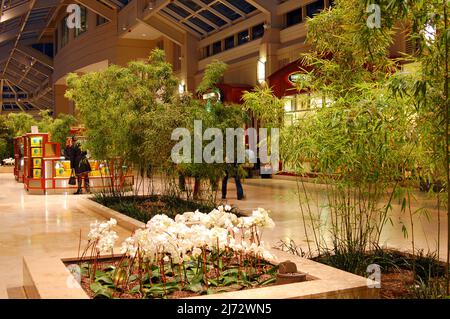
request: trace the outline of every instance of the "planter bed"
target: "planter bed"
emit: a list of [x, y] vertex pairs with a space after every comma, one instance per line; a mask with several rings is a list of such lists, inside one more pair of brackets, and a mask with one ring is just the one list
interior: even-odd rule
[[[283, 283], [277, 279], [277, 266], [266, 262], [259, 269], [251, 268], [242, 269], [241, 278], [237, 276], [236, 268], [226, 267], [220, 272], [214, 272], [215, 269], [210, 269], [208, 274], [209, 280], [209, 288], [203, 284], [199, 285], [191, 285], [178, 282], [179, 275], [176, 269], [171, 269], [169, 265], [165, 265], [165, 270], [167, 278], [166, 286], [159, 282], [155, 282], [156, 278], [155, 273], [160, 273], [159, 268], [153, 269], [152, 284], [147, 280], [145, 285], [142, 286], [143, 290], [148, 291], [144, 298], [159, 298], [164, 289], [168, 291], [166, 299], [175, 299], [202, 296], [202, 295], [252, 289], [256, 289], [259, 287], [268, 287]], [[87, 272], [88, 266], [92, 267], [92, 260], [85, 260], [81, 262], [79, 260], [67, 261], [64, 264], [69, 268], [76, 265], [78, 269], [82, 269], [82, 275], [80, 276], [81, 286], [87, 295], [91, 298], [97, 297], [93, 289], [104, 289], [107, 285], [113, 283], [115, 277], [113, 267], [122, 261], [122, 257], [111, 258], [108, 256], [99, 260], [94, 288]], [[110, 297], [125, 299], [140, 299], [144, 296], [137, 290], [140, 288], [139, 283], [138, 272], [134, 271], [133, 276], [126, 285], [120, 285], [126, 289], [108, 289], [111, 294]], [[186, 263], [187, 272], [192, 278], [196, 267], [193, 263]], [[303, 281], [314, 280], [311, 276], [304, 274], [305, 277]], [[244, 272], [249, 275], [249, 279], [243, 280], [242, 275]], [[184, 278], [183, 272], [181, 278]], [[101, 295], [100, 298], [105, 297]]]
[[[367, 284], [374, 284], [365, 278], [324, 265], [313, 261], [276, 250], [271, 250], [272, 254], [279, 260], [292, 260], [300, 271], [308, 274], [309, 281], [282, 285], [277, 285], [251, 289], [226, 292], [199, 296], [189, 298], [234, 299], [299, 299], [322, 298], [351, 299], [355, 298], [362, 299], [370, 299], [379, 298], [379, 289], [369, 288]], [[78, 258], [69, 255], [55, 258], [41, 258], [33, 256], [25, 256], [23, 259], [24, 289], [28, 298], [33, 299], [90, 299], [89, 295], [85, 291], [73, 278], [66, 265], [74, 263]], [[279, 264], [275, 260], [273, 264]]]
[[[205, 295], [206, 291], [200, 292], [195, 295], [188, 293], [177, 293], [177, 298], [198, 298], [255, 299], [274, 298], [278, 299], [289, 298], [379, 298], [379, 289], [369, 287], [375, 283], [362, 277], [303, 258], [274, 249], [269, 249], [273, 259], [266, 259], [271, 265], [276, 266], [281, 262], [291, 260], [296, 266], [299, 272], [307, 274], [307, 281], [280, 285], [267, 284], [267, 286], [241, 290], [242, 286], [235, 290], [228, 288], [227, 292], [216, 293], [212, 289]], [[61, 298], [65, 299], [78, 298], [90, 298], [90, 296], [74, 278], [66, 266], [77, 262], [77, 252], [69, 252], [65, 255], [49, 258], [44, 258], [25, 256], [23, 260], [24, 284], [24, 289], [28, 298]], [[145, 224], [87, 199], [80, 198], [81, 206], [93, 213], [99, 214], [106, 218], [116, 218], [118, 225], [131, 231], [135, 231], [142, 228]], [[112, 255], [100, 254], [98, 260], [106, 258], [112, 259]], [[85, 262], [93, 259], [90, 257], [85, 257]], [[113, 251], [119, 251], [120, 247], [115, 247]], [[124, 295], [129, 298], [136, 296]], [[113, 257], [118, 258], [120, 254]], [[87, 254], [83, 256], [91, 256]]]

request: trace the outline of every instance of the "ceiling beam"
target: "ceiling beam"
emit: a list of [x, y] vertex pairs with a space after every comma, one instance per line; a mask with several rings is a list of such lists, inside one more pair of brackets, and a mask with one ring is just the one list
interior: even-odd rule
[[[220, 27], [214, 24], [214, 23], [200, 15], [199, 14], [197, 15], [195, 11], [194, 11], [180, 2], [177, 2], [176, 4], [183, 9], [190, 13], [191, 14], [187, 17], [181, 20], [180, 22], [188, 22], [188, 19], [191, 18], [195, 17], [203, 21], [204, 22], [208, 25], [212, 26], [213, 28], [214, 29], [213, 31], [219, 28]], [[202, 30], [208, 34], [208, 32], [207, 32], [201, 28], [200, 29]], [[213, 27], [217, 27], [218, 28], [215, 28]]]
[[19, 27], [17, 27], [15, 28], [5, 32], [0, 33], [0, 43], [1, 43], [12, 40], [13, 39], [17, 37], [19, 31]]
[[181, 46], [185, 45], [184, 44], [184, 33], [180, 32], [176, 29], [174, 29], [172, 25], [167, 22], [163, 17], [159, 15], [155, 15], [150, 19], [146, 20], [142, 20], [138, 19], [138, 21], [142, 21], [141, 22], [146, 24], [155, 29], [174, 42]]
[[16, 49], [24, 54], [37, 60], [41, 63], [50, 68], [53, 69], [53, 61], [50, 57], [35, 49], [29, 46], [27, 46], [19, 44], [20, 45], [17, 45]]
[[0, 18], [3, 14], [3, 13], [5, 5], [5, 0], [1, 0], [0, 3]]
[[55, 7], [56, 6], [62, 2], [62, 0], [40, 0], [34, 5], [33, 9], [39, 9]]
[[0, 23], [2, 23], [21, 16], [25, 14], [30, 10], [31, 10], [33, 4], [30, 2], [26, 2], [24, 3], [16, 6], [7, 10], [3, 10], [2, 14], [0, 17]]
[[5, 79], [9, 80], [12, 84], [13, 83], [24, 90], [25, 93], [30, 94], [30, 92], [34, 92], [33, 91], [36, 86], [35, 84], [32, 85], [25, 82], [23, 82], [20, 84], [18, 83], [19, 79], [19, 76], [13, 72], [9, 70], [5, 74]]
[[[192, 30], [191, 30], [181, 23], [181, 20], [195, 30], [196, 30], [203, 35], [201, 36], [206, 36], [208, 35], [206, 31], [197, 26], [189, 21], [184, 21], [184, 18], [179, 15], [176, 13], [167, 9], [171, 13], [169, 14], [164, 11], [158, 13], [166, 17], [171, 20], [175, 23], [181, 24], [188, 32], [193, 34], [196, 35], [198, 34], [192, 32]], [[173, 16], [174, 16], [179, 20], [174, 19]]]
[[[15, 65], [11, 64], [10, 65], [7, 71], [10, 70], [17, 74], [19, 80], [24, 74], [25, 74], [27, 69], [23, 70], [22, 68], [22, 70], [16, 67]], [[33, 83], [37, 85], [35, 86], [39, 86], [42, 81], [40, 79], [36, 78], [33, 76], [30, 75], [25, 79]]]
[[[276, 13], [277, 3], [276, 1], [268, 0], [245, 0], [249, 3], [255, 7], [260, 11], [267, 14], [271, 14], [272, 12]], [[233, 8], [235, 8], [234, 5]]]
[[74, 1], [84, 6], [90, 10], [106, 18], [111, 21], [114, 21], [117, 15], [117, 10], [113, 9], [112, 9], [104, 4], [99, 2], [95, 0], [76, 0]]
[[0, 47], [0, 60], [6, 60], [8, 57], [13, 47], [13, 43], [7, 43], [9, 44], [5, 44], [1, 46]]
[[117, 0], [99, 0], [108, 6], [112, 7], [117, 9], [125, 7], [124, 6], [124, 4]]
[[16, 61], [18, 63], [27, 67], [30, 66], [32, 61], [36, 61], [37, 62], [33, 64], [33, 69], [45, 76], [47, 77], [51, 76], [52, 72], [52, 70], [46, 66], [42, 65], [39, 61], [33, 58], [28, 59], [24, 57], [21, 53], [16, 51], [14, 55], [13, 53], [12, 59]]
[[[20, 39], [22, 35], [22, 31], [23, 31], [28, 21], [28, 19], [31, 13], [31, 10], [29, 10], [23, 20], [20, 30], [17, 35], [16, 42], [15, 40], [14, 48], [16, 48]], [[3, 70], [3, 74], [5, 74], [6, 71], [10, 62], [12, 54], [14, 49], [10, 52], [7, 62]], [[33, 7], [36, 1], [37, 0], [31, 0], [30, 3], [31, 7]]]
[[14, 88], [14, 86], [18, 86], [16, 85], [11, 85], [11, 84], [8, 79], [8, 85], [15, 95], [15, 103], [24, 113], [25, 111], [25, 110], [22, 105], [19, 104], [17, 100], [18, 100], [18, 96], [17, 98], [18, 93], [17, 92]]
[[51, 27], [55, 22], [56, 24], [56, 19], [58, 16], [58, 14], [61, 9], [65, 4], [63, 3], [66, 1], [62, 0], [55, 0], [56, 4], [54, 5], [57, 7], [53, 10], [52, 14], [48, 20], [45, 26], [42, 30], [42, 31], [38, 37], [38, 41], [40, 41], [44, 35], [45, 34], [49, 32], [51, 32], [53, 33], [57, 26]]
[[208, 4], [206, 4], [199, 0], [191, 0], [195, 3], [205, 9], [209, 10], [210, 12], [224, 20], [225, 22], [230, 23], [234, 23], [230, 19], [215, 10], [216, 9], [214, 9], [210, 7], [219, 1], [214, 1]]
[[145, 7], [146, 12], [144, 14], [143, 18], [144, 20], [148, 20], [149, 18], [157, 13], [166, 6], [174, 0], [153, 0], [155, 1], [150, 1], [147, 7], [146, 9]]

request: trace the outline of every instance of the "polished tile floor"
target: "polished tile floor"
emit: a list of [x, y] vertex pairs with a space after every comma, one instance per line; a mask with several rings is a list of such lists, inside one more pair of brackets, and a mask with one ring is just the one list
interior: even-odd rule
[[[22, 282], [22, 256], [26, 255], [49, 256], [57, 256], [65, 252], [72, 251], [77, 253], [80, 234], [80, 229], [84, 240], [88, 232], [90, 223], [96, 220], [104, 220], [104, 218], [87, 211], [79, 209], [77, 203], [78, 197], [69, 195], [52, 195], [46, 196], [30, 195], [23, 189], [23, 185], [16, 182], [12, 174], [0, 174], [0, 298], [7, 298], [6, 288], [20, 286]], [[119, 233], [123, 238], [129, 235], [129, 231], [119, 228]]]
[[[20, 286], [22, 279], [22, 255], [56, 256], [69, 251], [77, 252], [81, 229], [83, 240], [89, 229], [89, 225], [92, 221], [105, 219], [78, 206], [80, 197], [69, 195], [54, 195], [44, 196], [27, 194], [22, 184], [16, 183], [12, 174], [0, 174], [0, 298], [7, 298], [6, 288]], [[307, 246], [304, 234], [304, 225], [302, 221], [295, 191], [297, 187], [295, 181], [282, 179], [249, 179], [244, 182], [245, 200], [237, 201], [234, 183], [230, 182], [228, 203], [237, 205], [246, 212], [258, 207], [269, 209], [276, 224], [275, 229], [264, 232], [265, 241], [275, 246], [281, 239], [291, 239], [305, 251]], [[416, 248], [436, 251], [438, 229], [436, 204], [422, 194], [416, 194], [417, 200], [413, 206], [413, 210], [426, 206], [431, 218], [428, 220], [418, 214], [414, 217], [415, 227]], [[402, 216], [400, 206], [396, 203], [392, 217], [393, 226], [388, 225], [383, 233], [382, 244], [406, 250], [411, 248], [411, 241], [402, 234], [402, 222], [409, 229], [409, 221], [407, 216]], [[324, 194], [323, 185], [306, 184], [308, 189], [316, 200], [310, 203], [314, 210], [322, 205]], [[447, 238], [446, 228], [441, 228], [441, 258], [445, 258], [445, 246]], [[441, 211], [441, 224], [446, 226], [447, 220], [446, 213]], [[120, 237], [124, 238], [130, 234], [124, 229], [118, 228]]]
[[[244, 182], [245, 201], [238, 201], [234, 185], [230, 184], [228, 203], [238, 206], [242, 209], [249, 211], [257, 207], [262, 207], [271, 211], [271, 215], [276, 224], [275, 229], [264, 234], [266, 241], [277, 247], [281, 240], [287, 242], [291, 240], [305, 252], [308, 248], [297, 193], [297, 183], [291, 178], [276, 178], [274, 179], [249, 179]], [[411, 208], [412, 212], [417, 212], [413, 216], [415, 248], [436, 253], [438, 245], [438, 233], [440, 234], [439, 255], [441, 260], [446, 260], [447, 230], [447, 214], [445, 209], [440, 210], [440, 228], [438, 222], [438, 212], [436, 200], [430, 199], [426, 193], [415, 192]], [[392, 206], [391, 221], [384, 227], [380, 241], [381, 246], [395, 248], [405, 251], [412, 251], [410, 219], [409, 215], [401, 212], [401, 203], [394, 201]], [[326, 202], [324, 185], [309, 183], [304, 183], [310, 196], [309, 204], [314, 217], [321, 211], [322, 219], [326, 219], [327, 212], [324, 206]], [[312, 236], [311, 225], [306, 219], [307, 229], [311, 241]], [[402, 230], [403, 225], [408, 233], [407, 238]], [[322, 231], [323, 236], [327, 238], [327, 231]], [[307, 207], [303, 204], [305, 211]]]

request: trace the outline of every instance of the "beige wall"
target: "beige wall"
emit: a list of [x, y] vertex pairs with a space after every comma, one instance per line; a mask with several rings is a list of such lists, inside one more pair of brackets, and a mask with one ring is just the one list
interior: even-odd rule
[[[146, 59], [149, 55], [150, 51], [156, 46], [156, 41], [146, 40], [122, 39], [118, 37], [117, 26], [117, 21], [112, 21], [100, 26], [96, 26], [96, 14], [90, 11], [88, 13], [88, 31], [74, 38], [73, 30], [69, 30], [69, 41], [64, 47], [59, 48], [54, 60], [54, 72], [53, 76], [55, 92], [54, 96], [55, 114], [56, 115], [62, 112], [69, 113], [73, 113], [73, 108], [64, 96], [65, 87], [65, 76], [71, 72], [78, 72], [84, 69], [93, 69], [110, 64], [124, 65], [130, 61], [140, 59]], [[63, 16], [61, 15], [56, 26], [60, 26]], [[61, 40], [59, 39], [57, 44], [61, 45]]]

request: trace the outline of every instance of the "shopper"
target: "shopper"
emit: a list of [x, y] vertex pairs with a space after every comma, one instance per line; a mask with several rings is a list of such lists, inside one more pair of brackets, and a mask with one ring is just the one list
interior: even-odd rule
[[78, 165], [77, 159], [80, 155], [81, 152], [79, 142], [78, 144], [77, 140], [75, 136], [72, 137], [67, 139], [66, 142], [66, 146], [64, 150], [64, 155], [66, 159], [70, 161], [70, 165], [72, 170], [74, 170]]
[[82, 194], [82, 182], [84, 178], [84, 183], [85, 189], [87, 193], [90, 193], [90, 187], [89, 174], [91, 171], [91, 167], [88, 159], [87, 158], [87, 152], [85, 151], [81, 151], [81, 157], [78, 166], [75, 170], [75, 172], [77, 176], [78, 189], [76, 193], [74, 194]]
[[240, 200], [244, 199], [244, 193], [242, 185], [239, 174], [239, 165], [236, 163], [232, 164], [229, 164], [225, 170], [225, 176], [222, 181], [222, 199], [226, 199], [227, 195], [227, 188], [228, 180], [230, 176], [233, 176], [235, 181], [237, 193], [237, 199]]
[[81, 146], [76, 137], [74, 136], [67, 140], [65, 151], [64, 149], [64, 155], [66, 159], [70, 160], [71, 167], [75, 174], [77, 178], [77, 182], [78, 188], [76, 193], [73, 194], [77, 195], [82, 193], [82, 182], [84, 178], [84, 181], [86, 192], [90, 193], [89, 177], [89, 173], [91, 169], [89, 162], [86, 156], [87, 152], [81, 150]]

